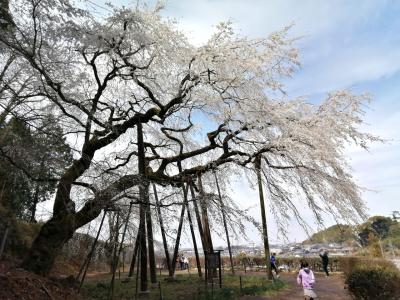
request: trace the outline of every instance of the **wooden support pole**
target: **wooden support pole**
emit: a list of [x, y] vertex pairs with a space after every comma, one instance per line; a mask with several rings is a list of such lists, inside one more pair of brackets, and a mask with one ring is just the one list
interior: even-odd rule
[[176, 264], [176, 262], [178, 255], [180, 240], [183, 224], [184, 217], [186, 205], [185, 206], [185, 201], [187, 201], [187, 199], [188, 187], [184, 188], [183, 189], [184, 202], [182, 205], [181, 213], [179, 221], [177, 236], [175, 243], [175, 246], [173, 255], [171, 272], [169, 274], [170, 277], [173, 277], [175, 272]]
[[[196, 263], [198, 271], [198, 275], [201, 279], [202, 275], [201, 266], [199, 257], [196, 239], [194, 229], [190, 212], [189, 202], [187, 201], [186, 200], [186, 205], [188, 217], [190, 228], [193, 244], [194, 249], [195, 253]], [[187, 183], [187, 189], [188, 187], [189, 183], [188, 185]]]
[[171, 272], [171, 260], [168, 248], [168, 244], [167, 242], [165, 228], [164, 226], [162, 217], [160, 204], [156, 187], [154, 183], [152, 184], [153, 188], [156, 205], [158, 216], [160, 227], [163, 243], [165, 254], [168, 271]]
[[268, 238], [268, 234], [266, 216], [264, 198], [262, 182], [261, 171], [261, 155], [257, 156], [254, 162], [255, 166], [255, 170], [257, 175], [257, 180], [259, 192], [260, 206], [261, 215], [262, 219], [262, 230], [264, 246], [264, 254], [267, 268], [267, 272], [268, 280], [272, 280], [273, 279], [270, 260], [270, 251]]
[[113, 251], [112, 270], [112, 279], [109, 291], [108, 298], [109, 299], [113, 299], [114, 293], [114, 281], [116, 268], [115, 268], [117, 256], [118, 248], [119, 228], [119, 221], [120, 215], [118, 211], [117, 213], [116, 228], [114, 244]]
[[152, 220], [150, 207], [148, 190], [149, 188], [149, 184], [147, 184], [146, 187], [146, 215], [147, 235], [148, 251], [149, 257], [150, 277], [151, 283], [156, 284], [157, 282], [156, 266], [155, 257], [154, 246], [153, 235]]
[[111, 287], [114, 287], [115, 275], [115, 274], [117, 267], [119, 271], [119, 259], [123, 246], [125, 236], [127, 229], [130, 216], [132, 208], [133, 203], [131, 202], [130, 202], [128, 211], [122, 236], [118, 251], [114, 261], [113, 262], [113, 272], [111, 282]]
[[197, 225], [201, 239], [201, 240], [203, 251], [203, 253], [206, 249], [204, 238], [204, 233], [199, 210], [193, 184], [192, 180], [191, 182], [190, 180], [189, 185], [193, 204], [197, 222]]
[[102, 217], [100, 225], [96, 235], [95, 240], [94, 240], [90, 250], [85, 260], [83, 265], [82, 265], [78, 274], [76, 278], [78, 281], [81, 274], [83, 270], [84, 270], [78, 289], [78, 294], [84, 282], [88, 268], [90, 264], [96, 245], [102, 228], [106, 214], [106, 210], [104, 210], [103, 217]]
[[137, 257], [138, 257], [138, 251], [140, 240], [140, 232], [138, 229], [138, 234], [137, 232], [134, 248], [132, 255], [132, 258], [129, 270], [128, 277], [132, 277], [133, 275], [135, 265]]
[[198, 180], [200, 195], [201, 202], [202, 222], [203, 226], [204, 240], [206, 243], [206, 248], [205, 250], [209, 251], [211, 254], [213, 251], [213, 245], [212, 241], [208, 215], [206, 199], [204, 189], [202, 183], [202, 179], [201, 174], [198, 174]]
[[139, 226], [140, 236], [139, 244], [140, 262], [140, 291], [143, 292], [149, 291], [148, 290], [147, 265], [147, 253], [146, 236], [145, 215], [145, 210], [144, 205], [140, 205], [140, 222]]
[[234, 276], [234, 269], [233, 260], [230, 242], [228, 230], [227, 225], [226, 217], [225, 213], [225, 209], [222, 197], [219, 184], [217, 175], [215, 171], [216, 170], [213, 171], [217, 187], [219, 198], [221, 210], [223, 221], [223, 225], [224, 225], [227, 242], [230, 259], [232, 276], [233, 274]]
[[146, 186], [148, 187], [146, 175], [145, 164], [145, 158], [142, 123], [139, 121], [137, 125], [137, 136], [138, 158], [138, 171], [141, 176], [142, 174], [142, 181], [139, 185], [140, 211], [139, 210], [140, 220], [139, 230], [140, 232], [140, 243], [141, 273], [141, 277], [140, 292], [148, 292], [147, 263], [147, 255], [146, 232], [146, 206], [147, 202], [146, 195]]

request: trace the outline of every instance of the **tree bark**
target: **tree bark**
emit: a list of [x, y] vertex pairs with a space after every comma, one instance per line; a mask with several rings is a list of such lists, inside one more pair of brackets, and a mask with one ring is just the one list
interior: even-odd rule
[[214, 175], [217, 187], [217, 189], [219, 197], [223, 222], [224, 227], [227, 241], [228, 248], [230, 259], [231, 267], [231, 271], [234, 276], [234, 269], [233, 260], [230, 242], [227, 225], [225, 211], [225, 209], [221, 193], [217, 175], [215, 171], [214, 170]]
[[28, 254], [25, 258], [22, 264], [22, 267], [27, 270], [43, 276], [45, 276], [49, 274], [54, 263], [56, 257], [64, 244], [70, 239], [77, 228], [75, 224], [75, 220], [74, 216], [70, 214], [60, 215], [52, 218], [42, 226], [39, 234], [34, 241]]
[[153, 188], [156, 205], [159, 221], [161, 233], [162, 237], [166, 260], [167, 266], [169, 273], [170, 274], [172, 266], [171, 265], [171, 260], [168, 248], [168, 244], [167, 242], [165, 230], [162, 217], [160, 204], [159, 202], [157, 190], [155, 185], [153, 182]]
[[262, 228], [264, 247], [264, 252], [267, 270], [267, 275], [269, 280], [273, 280], [272, 273], [270, 259], [270, 251], [268, 237], [267, 225], [265, 207], [263, 190], [261, 172], [261, 156], [257, 156], [254, 162], [257, 176], [258, 189], [259, 189], [260, 208], [262, 221]]

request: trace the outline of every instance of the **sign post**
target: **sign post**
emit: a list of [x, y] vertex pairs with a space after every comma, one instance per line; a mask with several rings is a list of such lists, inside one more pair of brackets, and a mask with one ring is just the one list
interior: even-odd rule
[[220, 289], [222, 286], [222, 269], [221, 252], [224, 250], [217, 250], [213, 251], [205, 251], [205, 280], [206, 286], [208, 282], [213, 282], [214, 273], [215, 275], [218, 268], [219, 283]]

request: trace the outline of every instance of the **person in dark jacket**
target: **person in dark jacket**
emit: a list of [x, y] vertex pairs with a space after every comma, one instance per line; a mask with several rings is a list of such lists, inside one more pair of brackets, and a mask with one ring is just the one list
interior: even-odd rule
[[322, 263], [323, 269], [326, 274], [326, 276], [329, 276], [328, 266], [329, 262], [328, 251], [325, 250], [322, 254], [319, 254], [322, 260]]
[[278, 278], [279, 278], [279, 274], [278, 274], [279, 272], [277, 266], [276, 257], [276, 253], [272, 253], [271, 257], [270, 255], [270, 260], [271, 270], [274, 270]]

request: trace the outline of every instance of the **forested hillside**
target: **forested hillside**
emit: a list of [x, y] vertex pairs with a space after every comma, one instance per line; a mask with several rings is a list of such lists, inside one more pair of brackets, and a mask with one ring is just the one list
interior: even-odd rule
[[349, 225], [337, 224], [320, 231], [314, 234], [308, 239], [303, 242], [303, 244], [324, 243], [342, 243], [350, 245], [357, 245], [362, 248], [361, 253], [367, 249], [375, 255], [381, 255], [381, 247], [384, 252], [397, 252], [400, 247], [400, 222], [399, 222], [388, 217], [378, 216], [373, 216], [363, 223], [358, 225]]

